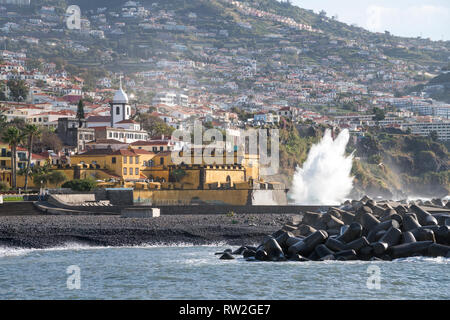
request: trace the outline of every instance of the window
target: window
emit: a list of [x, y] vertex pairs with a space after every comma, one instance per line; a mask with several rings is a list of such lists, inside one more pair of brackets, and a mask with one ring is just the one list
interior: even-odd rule
[[164, 151], [164, 147], [162, 145], [160, 148], [160, 151]]
[[127, 168], [123, 168], [123, 175], [126, 176], [127, 174]]
[[123, 163], [126, 164], [127, 164], [127, 157], [124, 157], [123, 159]]
[[154, 147], [152, 148], [153, 152], [157, 152], [157, 147]]
[[139, 175], [139, 168], [135, 168], [135, 175]]
[[127, 115], [131, 114], [130, 113], [130, 108], [127, 107]]
[[139, 164], [139, 157], [135, 157], [135, 164]]
[[116, 115], [120, 115], [120, 107], [116, 107]]
[[133, 168], [129, 168], [129, 175], [133, 175]]
[[132, 164], [133, 162], [133, 158], [131, 155], [129, 158], [129, 163]]
[[113, 136], [112, 132], [109, 132], [109, 137], [112, 138]]
[[116, 157], [112, 157], [112, 164], [116, 164]]
[[164, 163], [164, 159], [162, 156], [160, 159], [160, 165], [163, 165]]

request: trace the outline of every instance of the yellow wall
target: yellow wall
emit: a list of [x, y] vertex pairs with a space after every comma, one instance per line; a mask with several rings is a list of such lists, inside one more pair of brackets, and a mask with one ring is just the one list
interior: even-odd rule
[[227, 170], [225, 169], [206, 169], [205, 172], [205, 183], [209, 183], [218, 182], [222, 184], [223, 183], [227, 183], [227, 177], [229, 176], [231, 180], [231, 186], [233, 186], [233, 183], [237, 181], [243, 181], [245, 180], [244, 173], [244, 169]]
[[0, 161], [5, 161], [5, 165], [3, 167], [7, 168], [11, 168], [11, 157], [9, 156], [2, 157], [1, 154], [2, 149], [5, 149], [7, 154], [9, 151], [10, 153], [10, 149], [9, 145], [4, 143], [0, 142]]
[[179, 181], [182, 183], [191, 185], [193, 189], [198, 189], [200, 180], [200, 170], [198, 169], [189, 170], [191, 169], [185, 169], [186, 175]]
[[9, 186], [11, 186], [11, 171], [9, 170], [4, 170], [0, 169], [0, 182], [4, 182], [5, 183]]
[[[74, 179], [74, 177], [73, 173], [74, 173], [73, 169], [60, 169], [51, 171], [59, 171], [65, 174], [67, 178], [66, 182]], [[24, 188], [25, 184], [25, 175], [17, 175], [17, 187], [20, 188]], [[32, 176], [28, 176], [28, 187], [31, 188], [37, 188]], [[54, 188], [61, 187], [60, 185], [58, 186], [54, 184], [49, 183], [45, 186], [48, 188]]]
[[[138, 157], [132, 156], [130, 160], [130, 156], [114, 155], [85, 155], [81, 154], [79, 155], [75, 155], [71, 157], [71, 165], [79, 165], [83, 163], [88, 165], [93, 164], [99, 165], [101, 169], [105, 169], [110, 171], [124, 180], [136, 180], [140, 179], [140, 175], [142, 167], [141, 155], [137, 156]], [[113, 158], [115, 158], [115, 163], [113, 163]], [[126, 172], [125, 174], [124, 168], [126, 168]], [[138, 159], [136, 164], [136, 158]], [[138, 170], [136, 173], [136, 168]]]
[[243, 205], [247, 204], [248, 194], [248, 190], [134, 190], [134, 198], [135, 202], [139, 201], [145, 203], [151, 202], [153, 205], [174, 204], [188, 204], [195, 198], [208, 203], [223, 203], [233, 205]]
[[160, 179], [159, 180], [163, 179], [167, 182], [169, 179], [169, 169], [167, 168], [163, 168], [162, 166], [160, 167], [154, 167], [150, 168], [150, 167], [143, 169], [142, 172], [146, 177], [150, 179], [152, 176], [154, 180]]
[[[0, 167], [7, 168], [11, 169], [11, 156], [7, 156], [3, 157], [1, 155], [2, 149], [5, 149], [7, 154], [11, 152], [11, 149], [9, 145], [5, 143], [1, 142], [0, 143]], [[26, 159], [25, 161], [21, 161], [18, 156], [16, 156], [17, 162], [16, 160], [17, 168], [23, 167], [21, 168], [26, 168], [27, 164], [28, 154], [28, 152], [26, 152]], [[17, 152], [21, 152], [22, 153], [26, 151], [18, 151], [17, 149]], [[4, 165], [1, 165], [2, 161], [4, 161]]]

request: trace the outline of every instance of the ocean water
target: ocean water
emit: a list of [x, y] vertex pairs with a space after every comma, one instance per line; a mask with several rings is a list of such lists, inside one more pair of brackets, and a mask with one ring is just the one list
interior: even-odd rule
[[69, 243], [64, 247], [41, 250], [31, 250], [0, 247], [0, 299], [450, 299], [450, 259], [417, 257], [387, 262], [249, 262], [241, 258], [229, 261], [220, 260], [214, 253], [227, 248], [221, 245], [207, 246], [150, 246], [111, 248], [89, 247]]

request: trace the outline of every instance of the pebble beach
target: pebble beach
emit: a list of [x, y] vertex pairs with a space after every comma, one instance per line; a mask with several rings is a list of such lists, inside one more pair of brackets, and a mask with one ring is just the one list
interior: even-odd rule
[[291, 221], [293, 215], [273, 214], [237, 214], [233, 215], [190, 215], [162, 216], [158, 218], [144, 219], [123, 218], [118, 216], [42, 216], [38, 215], [30, 216], [0, 216], [0, 246], [27, 248], [46, 248], [58, 246], [70, 242], [99, 246], [130, 246], [146, 244], [175, 244], [186, 243], [198, 245], [217, 243], [225, 243], [231, 245], [240, 245], [259, 242], [264, 236], [277, 230], [282, 226]]

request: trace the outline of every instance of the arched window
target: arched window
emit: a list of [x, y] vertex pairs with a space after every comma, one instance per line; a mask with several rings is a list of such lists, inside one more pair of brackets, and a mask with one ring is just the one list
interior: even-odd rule
[[231, 184], [231, 177], [228, 175], [226, 179], [226, 182]]
[[116, 115], [120, 115], [120, 107], [116, 107]]

